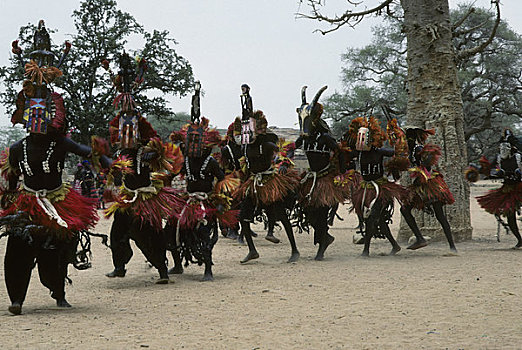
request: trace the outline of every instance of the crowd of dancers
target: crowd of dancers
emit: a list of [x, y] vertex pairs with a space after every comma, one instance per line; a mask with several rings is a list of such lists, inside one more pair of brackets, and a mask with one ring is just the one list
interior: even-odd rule
[[[400, 128], [395, 118], [388, 117], [385, 129], [375, 117], [354, 118], [349, 124], [341, 140], [333, 138], [327, 123], [322, 119], [323, 107], [319, 100], [326, 87], [321, 88], [308, 103], [304, 86], [297, 112], [301, 134], [294, 143], [282, 140], [268, 128], [267, 118], [262, 111], [254, 109], [249, 85], [241, 86], [241, 115], [231, 123], [224, 138], [209, 125], [209, 120], [200, 114], [200, 84], [196, 82], [192, 103], [190, 123], [172, 132], [168, 140], [161, 140], [143, 114], [133, 95], [146, 76], [147, 62], [144, 58], [133, 59], [124, 52], [118, 57], [119, 71], [113, 74], [108, 60], [102, 62], [118, 93], [114, 100], [115, 116], [108, 124], [112, 154], [108, 141], [93, 136], [90, 146], [78, 144], [67, 137], [67, 119], [62, 97], [51, 89], [53, 80], [62, 75], [60, 68], [70, 49], [68, 42], [57, 64], [51, 48], [49, 35], [42, 20], [35, 34], [29, 62], [24, 62], [22, 51], [15, 40], [12, 50], [20, 59], [26, 78], [16, 99], [16, 109], [11, 118], [12, 123], [25, 125], [28, 135], [3, 152], [0, 161], [1, 173], [7, 185], [1, 189], [0, 225], [6, 227], [2, 236], [8, 236], [4, 265], [6, 286], [11, 303], [8, 310], [14, 315], [21, 314], [32, 270], [37, 263], [40, 280], [60, 307], [71, 307], [64, 295], [69, 263], [80, 269], [89, 267], [89, 247], [84, 242], [96, 234], [90, 232], [97, 222], [100, 197], [108, 206], [103, 215], [114, 218], [109, 236], [114, 269], [106, 275], [111, 278], [126, 276], [126, 266], [133, 254], [130, 243], [132, 239], [159, 275], [158, 284], [169, 283], [169, 274], [182, 274], [184, 264], [204, 265], [203, 281], [212, 281], [212, 251], [221, 230], [228, 236], [246, 241], [248, 252], [242, 260], [243, 264], [260, 257], [253, 240], [252, 224], [257, 217], [264, 217], [268, 228], [266, 239], [275, 243], [280, 242], [273, 234], [277, 221], [282, 224], [291, 248], [288, 262], [297, 262], [300, 256], [294, 235], [294, 227], [313, 230], [314, 244], [318, 246], [315, 260], [323, 260], [327, 249], [335, 240], [328, 230], [334, 214], [340, 204], [348, 204], [358, 217], [364, 244], [362, 255], [369, 256], [372, 237], [387, 238], [392, 246], [391, 255], [401, 250], [389, 229], [394, 203], [400, 203], [400, 211], [416, 239], [407, 249], [419, 249], [428, 245], [411, 212], [415, 209], [433, 213], [443, 229], [452, 252], [457, 252], [443, 206], [453, 204], [454, 199], [437, 166], [441, 148], [426, 141], [435, 131], [416, 126]], [[478, 179], [478, 172], [504, 178], [503, 187], [479, 198], [479, 203], [491, 214], [507, 217], [509, 227], [518, 240], [516, 248], [522, 247], [522, 241], [514, 218], [522, 203], [521, 171], [522, 161], [516, 147], [518, 140], [507, 130], [502, 137], [499, 157], [492, 163], [484, 159], [480, 168], [470, 168], [465, 175], [471, 181]], [[85, 159], [78, 171], [77, 188], [62, 180], [65, 161], [70, 152]], [[300, 174], [293, 163], [296, 149], [304, 150], [309, 169]], [[83, 188], [82, 184], [95, 181], [99, 175], [104, 189], [97, 193], [94, 186]], [[407, 171], [412, 179], [410, 186], [402, 186], [397, 180]], [[185, 180], [185, 188], [171, 188], [174, 176]], [[167, 264], [167, 251], [172, 255], [174, 266], [169, 270]]]

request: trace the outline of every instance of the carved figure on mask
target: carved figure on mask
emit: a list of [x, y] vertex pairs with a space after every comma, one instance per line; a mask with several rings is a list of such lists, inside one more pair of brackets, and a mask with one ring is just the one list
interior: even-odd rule
[[[321, 118], [323, 107], [318, 101], [320, 96], [327, 87], [325, 86], [319, 90], [309, 105], [306, 100], [306, 85], [302, 90], [302, 104], [297, 110], [301, 132], [299, 137], [295, 142], [295, 148], [303, 148], [307, 157], [309, 169], [301, 175], [298, 202], [299, 206], [305, 215], [303, 224], [310, 224], [314, 230], [314, 244], [320, 244], [314, 260], [323, 260], [327, 247], [335, 240], [328, 232], [328, 217], [330, 209], [335, 207], [349, 199], [349, 186], [346, 182], [343, 186], [337, 186], [335, 179], [341, 174], [345, 174], [345, 164], [344, 155], [336, 141], [331, 135], [328, 125]], [[350, 175], [346, 174], [345, 180], [349, 182]]]
[[107, 186], [119, 186], [118, 193], [114, 201], [105, 212], [106, 217], [115, 216], [111, 229], [111, 247], [114, 270], [106, 274], [107, 277], [124, 277], [126, 273], [125, 265], [129, 262], [133, 254], [130, 244], [130, 238], [134, 241], [150, 263], [156, 268], [159, 274], [158, 284], [165, 284], [169, 282], [166, 260], [166, 242], [163, 232], [163, 221], [169, 219], [173, 213], [184, 205], [179, 192], [168, 185], [170, 180], [170, 175], [179, 173], [183, 163], [183, 157], [178, 146], [163, 143], [152, 126], [141, 113], [132, 93], [143, 80], [143, 74], [147, 67], [145, 59], [137, 58], [134, 68], [128, 54], [124, 53], [119, 57], [120, 69], [118, 75], [113, 75], [108, 61], [104, 60], [102, 64], [109, 73], [114, 84], [120, 93], [113, 102], [117, 112], [116, 116], [109, 124], [110, 142], [118, 148], [113, 163], [107, 174]]
[[12, 303], [8, 310], [14, 314], [21, 314], [32, 270], [37, 264], [42, 283], [48, 288], [59, 307], [71, 307], [65, 298], [65, 282], [69, 262], [79, 269], [89, 268], [90, 263], [87, 259], [88, 250], [80, 260], [75, 250], [81, 237], [88, 239], [87, 231], [97, 223], [96, 200], [84, 197], [61, 180], [68, 153], [73, 153], [81, 157], [90, 158], [94, 162], [108, 164], [108, 159], [101, 155], [107, 152], [101, 143], [94, 143], [100, 147], [94, 148], [76, 143], [66, 136], [67, 126], [66, 113], [62, 97], [52, 90], [52, 82], [63, 73], [57, 68], [63, 63], [71, 45], [66, 42], [66, 49], [57, 66], [53, 66], [54, 54], [50, 48], [50, 38], [42, 19], [34, 36], [33, 51], [28, 55], [32, 60], [25, 65], [18, 41], [13, 42], [13, 51], [24, 65], [26, 79], [16, 101], [16, 109], [11, 119], [12, 123], [24, 125], [29, 135], [5, 149], [0, 158], [1, 173], [7, 181], [7, 188], [0, 191], [2, 209], [0, 213], [0, 224], [7, 227], [8, 243], [4, 262], [6, 286]]

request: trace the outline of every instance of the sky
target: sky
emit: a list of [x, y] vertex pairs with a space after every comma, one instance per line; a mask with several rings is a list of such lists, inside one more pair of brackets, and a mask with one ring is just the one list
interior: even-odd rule
[[[254, 108], [264, 110], [270, 125], [282, 127], [297, 127], [295, 108], [300, 105], [300, 91], [303, 84], [308, 86], [309, 99], [324, 85], [329, 86], [322, 97], [343, 89], [340, 79], [341, 65], [341, 55], [349, 47], [361, 47], [371, 42], [371, 27], [380, 23], [380, 18], [371, 17], [364, 20], [354, 28], [346, 27], [325, 36], [313, 31], [321, 27], [320, 23], [305, 19], [296, 19], [296, 12], [308, 10], [304, 4], [299, 9], [299, 0], [127, 0], [118, 0], [118, 7], [134, 16], [138, 23], [142, 24], [146, 31], [166, 30], [177, 40], [176, 51], [191, 63], [196, 81], [200, 79], [204, 95], [201, 101], [202, 114], [210, 119], [212, 125], [225, 129], [241, 113], [240, 100], [240, 85], [246, 83], [250, 86]], [[11, 42], [16, 39], [20, 27], [44, 19], [48, 28], [55, 28], [59, 31], [51, 38], [55, 44], [63, 43], [75, 30], [71, 14], [79, 5], [79, 1], [71, 0], [0, 0], [0, 19], [2, 26], [0, 33], [0, 65], [6, 65], [11, 55]], [[517, 33], [522, 33], [522, 0], [502, 0], [501, 15]], [[190, 112], [190, 97], [166, 96], [174, 112]], [[328, 0], [326, 9], [331, 13], [342, 13], [345, 8], [346, 0]], [[0, 125], [8, 125], [10, 117], [5, 108], [0, 107]], [[474, 2], [478, 7], [490, 8], [490, 0], [478, 0]], [[126, 49], [139, 49], [141, 42], [133, 39]], [[450, 7], [454, 7], [459, 1], [450, 1]], [[366, 4], [372, 4], [378, 0], [365, 0]]]

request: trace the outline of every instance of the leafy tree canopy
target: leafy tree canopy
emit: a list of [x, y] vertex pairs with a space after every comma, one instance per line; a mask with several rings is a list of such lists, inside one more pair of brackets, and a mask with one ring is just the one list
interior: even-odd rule
[[[468, 155], [470, 160], [477, 160], [481, 154], [495, 153], [498, 149], [493, 145], [498, 141], [501, 128], [509, 126], [516, 129], [522, 119], [522, 58], [519, 54], [522, 50], [522, 38], [509, 27], [507, 23], [501, 21], [493, 40], [486, 49], [471, 56], [458, 56], [457, 64], [464, 108], [465, 124], [465, 136], [468, 146]], [[382, 116], [381, 106], [386, 104], [400, 121], [405, 116], [407, 100], [407, 85], [406, 39], [401, 30], [402, 18], [395, 16], [387, 16], [385, 24], [373, 28], [373, 38], [371, 44], [359, 49], [349, 48], [342, 56], [343, 66], [341, 76], [344, 87], [343, 91], [331, 95], [325, 104], [325, 115], [332, 120], [333, 130], [338, 136], [346, 128], [352, 118], [363, 115], [372, 115]], [[457, 52], [462, 52], [472, 47], [489, 36], [495, 21], [493, 12], [482, 9], [470, 9], [469, 5], [461, 5], [450, 14], [454, 24], [453, 33], [453, 42]], [[398, 7], [395, 13], [400, 13]]]
[[[175, 114], [168, 106], [166, 94], [184, 96], [190, 91], [193, 85], [193, 76], [192, 69], [188, 61], [175, 52], [176, 41], [165, 31], [146, 32], [131, 14], [119, 10], [115, 0], [84, 0], [72, 15], [76, 30], [71, 36], [72, 47], [68, 58], [61, 68], [65, 75], [55, 81], [54, 87], [63, 94], [73, 138], [87, 144], [91, 135], [108, 136], [108, 122], [115, 116], [112, 101], [116, 93], [109, 78], [101, 67], [100, 62], [104, 59], [112, 60], [114, 68], [120, 54], [125, 50], [128, 39], [132, 36], [142, 36], [144, 44], [141, 50], [132, 51], [127, 49], [129, 53], [147, 59], [148, 69], [145, 74], [145, 81], [139, 88], [135, 95], [136, 100], [145, 115], [152, 115], [159, 120], [174, 118]], [[0, 101], [10, 112], [14, 111], [14, 102], [23, 80], [23, 69], [13, 56], [10, 66], [0, 68], [0, 76], [4, 89], [0, 94]], [[31, 45], [35, 26], [30, 24], [20, 29], [19, 40], [27, 60]], [[56, 54], [62, 48], [56, 45], [53, 49]]]

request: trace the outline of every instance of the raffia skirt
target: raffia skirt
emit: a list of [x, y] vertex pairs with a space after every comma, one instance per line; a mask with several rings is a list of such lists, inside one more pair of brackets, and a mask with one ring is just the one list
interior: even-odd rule
[[[99, 218], [97, 214], [97, 200], [93, 198], [86, 198], [74, 190], [67, 184], [63, 184], [58, 189], [46, 194], [45, 199], [49, 201], [55, 209], [59, 217], [66, 223], [66, 227], [59, 224], [58, 220], [49, 215], [41, 205], [42, 200], [37, 197], [35, 193], [26, 190], [20, 189], [17, 198], [7, 209], [0, 211], [0, 216], [4, 216], [14, 214], [20, 211], [28, 213], [32, 221], [36, 225], [43, 226], [50, 229], [50, 233], [58, 238], [69, 238], [73, 236], [76, 231], [87, 230], [94, 227]], [[34, 232], [38, 234], [38, 229]]]

